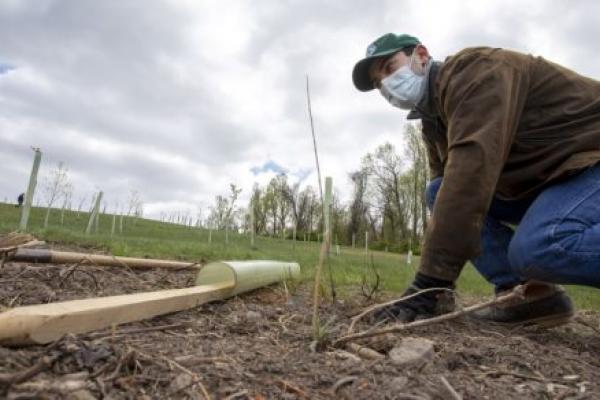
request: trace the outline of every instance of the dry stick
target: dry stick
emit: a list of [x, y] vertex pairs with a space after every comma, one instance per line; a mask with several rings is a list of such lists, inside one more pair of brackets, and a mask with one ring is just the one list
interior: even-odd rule
[[276, 381], [278, 383], [282, 386], [282, 390], [285, 392], [291, 392], [296, 394], [297, 395], [302, 398], [310, 398], [305, 391], [291, 384], [291, 383], [280, 378], [277, 378]]
[[5, 385], [5, 386], [10, 385], [21, 383], [26, 381], [32, 378], [41, 372], [51, 367], [62, 355], [58, 355], [50, 356], [45, 356], [39, 361], [31, 367], [19, 372], [10, 374], [0, 374], [0, 386]]
[[37, 363], [31, 367], [23, 371], [17, 373], [11, 374], [0, 374], [0, 385], [8, 385], [17, 384], [28, 380], [50, 367], [54, 362], [60, 358], [60, 355], [53, 356], [45, 356]]
[[108, 337], [115, 335], [126, 335], [159, 331], [174, 329], [185, 328], [192, 326], [192, 323], [188, 322], [178, 323], [166, 325], [138, 328], [118, 331], [102, 332], [93, 333], [85, 335], [81, 335], [86, 339], [90, 340]]
[[355, 316], [351, 319], [351, 323], [346, 334], [350, 334], [353, 330], [356, 323], [365, 316], [375, 311], [397, 303], [405, 301], [424, 293], [435, 291], [447, 291], [452, 293], [456, 292], [454, 290], [446, 288], [427, 288], [429, 289], [424, 289], [409, 295], [383, 303], [374, 305], [366, 309], [361, 313]]
[[446, 390], [453, 400], [463, 400], [463, 397], [457, 392], [456, 391], [444, 376], [440, 376], [440, 380], [441, 380]]
[[[318, 155], [317, 145], [313, 119], [310, 95], [309, 82], [309, 78], [307, 74], [306, 80], [307, 104], [310, 122], [313, 145], [315, 157], [316, 166], [318, 175], [319, 191], [320, 196], [321, 204], [323, 208], [322, 213], [325, 217], [325, 212], [324, 207], [325, 207], [323, 191], [322, 184], [322, 180]], [[335, 297], [335, 290], [332, 272], [330, 264], [328, 263], [328, 268], [330, 284], [333, 299]], [[320, 268], [322, 269], [322, 263]], [[319, 275], [320, 278], [320, 272]]]
[[335, 383], [330, 390], [331, 390], [331, 393], [335, 396], [340, 388], [346, 385], [349, 385], [355, 382], [358, 378], [357, 376], [348, 376], [343, 378], [342, 378]]
[[202, 383], [199, 376], [194, 372], [188, 369], [177, 362], [175, 360], [164, 355], [158, 354], [156, 356], [152, 356], [142, 351], [137, 348], [131, 347], [133, 351], [150, 361], [155, 361], [156, 358], [163, 360], [171, 370], [175, 368], [191, 376], [195, 380], [196, 380], [195, 384], [198, 384], [202, 393], [206, 400], [211, 400], [211, 398], [205, 387]]
[[344, 336], [333, 342], [333, 346], [337, 346], [353, 340], [377, 336], [389, 333], [394, 333], [404, 331], [413, 328], [425, 326], [453, 319], [493, 305], [497, 305], [509, 302], [516, 299], [523, 299], [526, 288], [526, 285], [519, 285], [513, 289], [511, 293], [497, 297], [494, 299], [465, 308], [457, 311], [432, 318], [420, 320], [404, 324], [394, 324], [389, 327], [377, 330], [370, 330]]

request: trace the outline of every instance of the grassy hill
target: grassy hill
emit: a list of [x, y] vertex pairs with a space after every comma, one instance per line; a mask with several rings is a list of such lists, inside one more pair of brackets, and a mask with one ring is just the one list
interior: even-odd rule
[[[115, 235], [111, 236], [113, 215], [100, 215], [98, 231], [88, 236], [84, 234], [89, 214], [66, 211], [61, 225], [61, 211], [52, 210], [48, 229], [42, 229], [46, 209], [33, 208], [28, 230], [38, 237], [50, 243], [72, 244], [110, 252], [115, 255], [195, 261], [202, 260], [208, 261], [234, 259], [273, 259], [299, 262], [302, 269], [302, 281], [312, 280], [315, 266], [318, 260], [319, 244], [315, 242], [292, 241], [266, 237], [257, 237], [255, 247], [251, 248], [249, 236], [229, 232], [227, 244], [224, 232], [209, 231], [205, 229], [193, 228], [146, 219], [124, 218], [123, 233], [119, 229], [119, 216], [116, 217]], [[341, 246], [339, 256], [333, 248], [328, 260], [339, 295], [344, 296], [361, 284], [367, 260], [363, 249]], [[399, 293], [409, 284], [418, 263], [418, 257], [414, 257], [412, 265], [406, 265], [406, 255], [374, 251], [369, 254], [368, 262], [372, 262], [381, 277], [381, 289]], [[467, 266], [458, 283], [460, 293], [478, 296], [491, 294], [491, 288], [471, 266]], [[567, 288], [580, 308], [600, 309], [600, 290], [573, 286]], [[21, 210], [10, 204], [0, 203], [0, 234], [17, 230]], [[374, 274], [369, 270], [368, 276], [371, 281]], [[329, 277], [325, 270], [325, 278]]]

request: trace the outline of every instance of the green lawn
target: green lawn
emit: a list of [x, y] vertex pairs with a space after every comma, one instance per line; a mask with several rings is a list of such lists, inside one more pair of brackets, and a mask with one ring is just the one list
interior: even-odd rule
[[[65, 212], [64, 225], [60, 225], [60, 211], [54, 210], [50, 217], [49, 230], [42, 229], [45, 209], [33, 208], [30, 219], [29, 231], [38, 237], [49, 242], [70, 243], [104, 249], [115, 255], [196, 261], [203, 259], [208, 261], [234, 259], [273, 259], [298, 262], [302, 269], [302, 281], [312, 280], [315, 266], [318, 260], [319, 247], [318, 243], [276, 239], [264, 237], [257, 237], [255, 249], [251, 248], [249, 236], [229, 233], [229, 243], [225, 245], [225, 232], [211, 232], [211, 243], [208, 243], [209, 230], [191, 228], [144, 219], [135, 220], [126, 218], [123, 225], [123, 234], [119, 233], [119, 218], [116, 219], [116, 234], [111, 238], [112, 215], [100, 215], [99, 232], [86, 237], [84, 231], [88, 221], [88, 214], [83, 213], [78, 216], [76, 212]], [[328, 261], [340, 296], [347, 295], [348, 289], [360, 285], [365, 270], [366, 258], [363, 249], [354, 249], [342, 246], [338, 257], [333, 248]], [[406, 255], [374, 251], [370, 253], [375, 267], [381, 276], [381, 288], [394, 292], [401, 292], [411, 280], [419, 259], [414, 257], [412, 265], [406, 265]], [[469, 264], [465, 269], [458, 283], [460, 292], [470, 295], [487, 296], [491, 295], [491, 288]], [[567, 288], [579, 308], [600, 309], [600, 289], [572, 286]], [[20, 210], [9, 204], [0, 203], [0, 234], [16, 230], [20, 216]]]

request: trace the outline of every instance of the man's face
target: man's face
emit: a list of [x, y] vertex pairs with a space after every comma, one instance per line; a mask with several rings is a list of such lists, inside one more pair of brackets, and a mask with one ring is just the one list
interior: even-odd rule
[[[377, 59], [372, 63], [369, 70], [369, 74], [375, 88], [379, 89], [381, 85], [381, 81], [392, 74], [401, 67], [406, 65], [410, 66], [412, 56], [407, 56], [404, 52], [400, 51], [391, 56]], [[428, 50], [423, 45], [418, 45], [414, 50], [414, 62], [412, 66], [414, 72], [418, 74], [422, 74], [425, 68], [425, 64], [429, 58]]]

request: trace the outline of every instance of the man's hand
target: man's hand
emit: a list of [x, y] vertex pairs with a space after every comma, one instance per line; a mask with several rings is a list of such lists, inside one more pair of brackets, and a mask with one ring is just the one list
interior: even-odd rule
[[384, 308], [375, 313], [375, 321], [398, 322], [409, 322], [419, 319], [429, 318], [437, 314], [443, 313], [451, 311], [454, 305], [454, 298], [451, 293], [443, 289], [454, 289], [453, 282], [442, 280], [417, 273], [413, 282], [409, 288], [403, 293], [402, 298], [427, 289], [439, 288], [441, 290], [430, 290], [416, 295], [406, 300], [400, 301]]

